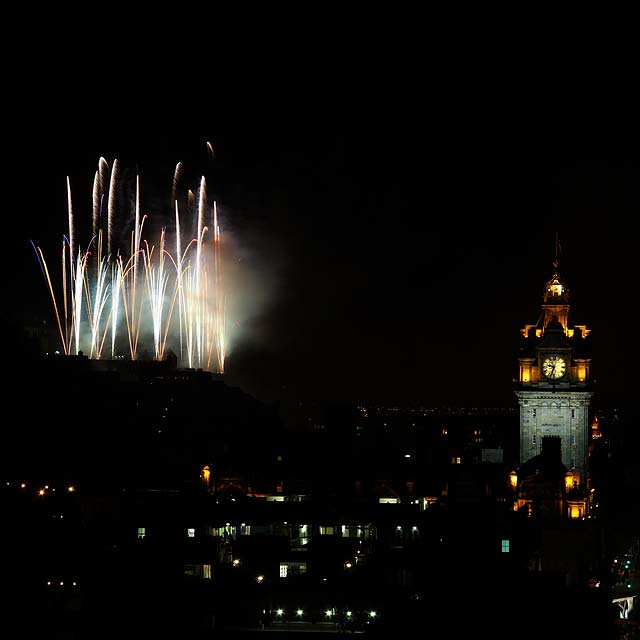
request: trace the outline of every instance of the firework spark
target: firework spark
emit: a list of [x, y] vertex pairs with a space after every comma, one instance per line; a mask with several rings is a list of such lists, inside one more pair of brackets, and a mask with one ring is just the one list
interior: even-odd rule
[[[153, 359], [163, 360], [174, 346], [189, 367], [223, 372], [226, 352], [225, 315], [221, 252], [222, 246], [216, 203], [209, 205], [204, 175], [200, 180], [195, 223], [197, 235], [185, 243], [181, 237], [180, 214], [176, 192], [182, 163], [177, 164], [172, 189], [172, 199], [175, 210], [175, 244], [167, 244], [167, 227], [162, 228], [157, 249], [143, 234], [147, 214], [142, 214], [140, 198], [140, 175], [136, 176], [134, 220], [128, 256], [114, 246], [114, 228], [116, 224], [116, 196], [119, 178], [119, 162], [115, 160], [108, 180], [108, 163], [101, 157], [95, 174], [92, 195], [92, 237], [85, 251], [76, 241], [76, 222], [73, 211], [70, 182], [67, 177], [68, 221], [68, 236], [63, 239], [61, 282], [55, 285], [41, 248], [33, 244], [52, 301], [63, 352], [68, 355], [77, 354], [86, 349], [92, 359], [104, 358], [104, 344], [109, 340], [111, 358], [121, 357], [126, 350], [130, 359], [136, 360], [146, 348], [142, 343], [150, 337]], [[107, 196], [108, 212], [106, 230], [102, 228], [101, 206]], [[212, 232], [205, 224], [207, 212], [212, 209]], [[103, 255], [103, 232], [107, 239], [107, 252]], [[62, 290], [62, 301], [56, 293], [57, 288]], [[190, 190], [188, 201], [196, 200]], [[168, 247], [176, 246], [174, 255]], [[95, 252], [95, 260], [89, 260]]]

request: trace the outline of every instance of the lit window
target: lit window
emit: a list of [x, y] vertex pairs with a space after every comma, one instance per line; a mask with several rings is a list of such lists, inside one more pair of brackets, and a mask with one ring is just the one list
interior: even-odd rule
[[334, 535], [335, 533], [335, 527], [333, 526], [320, 526], [320, 534], [323, 535]]
[[307, 562], [281, 562], [280, 565], [280, 570], [279, 574], [281, 578], [303, 574], [305, 574], [307, 570]]
[[146, 530], [145, 527], [138, 527], [137, 531], [137, 535], [138, 539], [144, 539], [146, 534]]
[[195, 537], [195, 529], [193, 528], [189, 528], [188, 527], [187, 532], [188, 537], [193, 538]]
[[501, 551], [504, 553], [508, 553], [510, 550], [510, 541], [507, 539], [503, 539], [501, 542]]

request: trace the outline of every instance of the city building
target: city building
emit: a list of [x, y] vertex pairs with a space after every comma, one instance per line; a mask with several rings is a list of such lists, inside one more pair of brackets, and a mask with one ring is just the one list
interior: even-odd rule
[[[612, 603], [628, 618], [633, 610], [638, 553], [619, 551], [628, 541], [611, 537], [605, 505], [625, 488], [611, 480], [610, 452], [621, 415], [598, 414], [592, 406], [588, 328], [572, 323], [567, 290], [556, 266], [546, 289], [539, 321], [523, 329], [513, 407], [457, 409], [350, 405], [305, 408], [301, 402], [295, 424], [285, 424], [277, 410], [228, 385], [223, 376], [196, 369], [180, 369], [172, 357], [159, 361], [93, 360], [84, 356], [38, 355], [19, 371], [36, 399], [6, 438], [13, 457], [5, 466], [4, 503], [8, 508], [8, 540], [20, 610], [42, 604], [42, 625], [67, 624], [85, 630], [99, 622], [106, 638], [125, 625], [135, 633], [274, 627], [364, 631], [376, 637], [444, 624], [453, 638], [481, 630], [497, 638], [514, 637], [514, 624], [524, 624], [533, 632], [595, 633], [609, 629]], [[622, 569], [612, 573], [612, 561], [622, 562]], [[606, 585], [617, 585], [614, 599]]]

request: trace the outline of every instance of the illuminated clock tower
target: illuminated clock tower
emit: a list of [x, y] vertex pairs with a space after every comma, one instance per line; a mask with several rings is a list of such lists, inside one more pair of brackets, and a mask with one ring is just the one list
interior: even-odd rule
[[592, 395], [590, 378], [589, 331], [585, 325], [574, 325], [571, 318], [568, 289], [558, 274], [558, 262], [556, 258], [553, 276], [546, 284], [540, 316], [536, 324], [527, 324], [521, 331], [522, 337], [516, 393], [519, 402], [520, 428], [520, 465], [541, 454], [544, 439], [551, 437], [560, 444], [562, 463], [571, 473], [572, 482], [582, 489], [588, 489], [588, 460], [590, 425], [589, 410]]

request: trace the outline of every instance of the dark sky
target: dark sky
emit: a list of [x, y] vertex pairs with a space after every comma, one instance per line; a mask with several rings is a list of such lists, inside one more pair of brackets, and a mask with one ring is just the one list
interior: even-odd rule
[[[490, 87], [475, 95], [469, 87], [444, 96], [434, 91], [416, 103], [418, 92], [378, 95], [371, 91], [341, 102], [339, 93], [288, 101], [256, 91], [263, 105], [246, 102], [235, 116], [201, 108], [156, 111], [146, 120], [143, 106], [110, 117], [106, 109], [89, 118], [78, 103], [60, 117], [17, 117], [6, 147], [9, 164], [4, 174], [10, 225], [8, 297], [17, 313], [50, 313], [50, 304], [29, 239], [44, 246], [57, 243], [66, 229], [66, 175], [71, 178], [76, 214], [90, 219], [91, 185], [99, 156], [139, 169], [144, 210], [165, 214], [175, 164], [182, 161], [191, 180], [206, 174], [210, 199], [215, 198], [221, 211], [223, 236], [231, 238], [245, 274], [247, 315], [236, 320], [243, 336], [233, 345], [227, 361], [227, 380], [266, 400], [297, 398], [473, 405], [513, 404], [512, 387], [520, 326], [537, 321], [545, 282], [552, 275], [556, 232], [561, 240], [560, 271], [572, 292], [574, 317], [593, 329], [593, 371], [603, 393], [631, 391], [632, 314], [637, 288], [637, 227], [640, 199], [637, 123], [616, 108], [577, 108], [581, 101], [554, 102], [552, 92], [532, 96], [522, 87], [517, 95]], [[208, 158], [206, 141], [213, 142], [217, 160]]]

